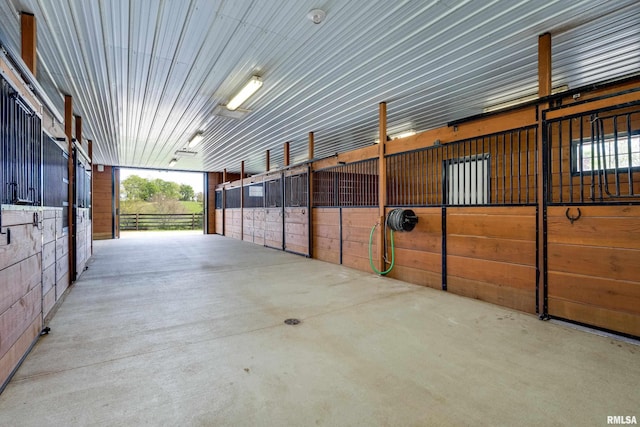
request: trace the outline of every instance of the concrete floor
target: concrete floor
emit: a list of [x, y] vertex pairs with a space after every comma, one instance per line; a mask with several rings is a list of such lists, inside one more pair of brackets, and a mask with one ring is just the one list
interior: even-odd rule
[[[0, 398], [0, 426], [55, 426], [92, 425], [314, 426], [561, 425], [573, 426], [606, 425], [608, 415], [640, 416], [640, 346], [571, 329], [500, 307], [217, 236], [167, 233], [140, 233], [116, 241], [96, 241], [93, 260], [51, 322], [51, 335], [41, 338]], [[303, 322], [291, 327], [282, 322], [295, 316]]]

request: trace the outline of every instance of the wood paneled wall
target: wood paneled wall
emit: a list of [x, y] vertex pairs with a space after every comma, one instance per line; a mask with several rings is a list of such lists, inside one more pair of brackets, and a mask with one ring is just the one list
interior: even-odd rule
[[[342, 264], [349, 267], [364, 271], [371, 271], [368, 252], [369, 248], [369, 239], [372, 228], [379, 220], [378, 212], [378, 208], [342, 208]], [[375, 237], [372, 246], [372, 257], [374, 260], [378, 259], [378, 250]]]
[[548, 266], [549, 314], [640, 337], [640, 206], [580, 206], [581, 217], [572, 224], [565, 215], [568, 208], [571, 216], [576, 216], [578, 207], [553, 206], [548, 208]]
[[338, 208], [313, 208], [312, 215], [312, 237], [313, 245], [312, 249], [313, 257], [320, 260], [337, 264], [341, 263], [341, 210]]
[[412, 209], [419, 218], [417, 226], [410, 232], [395, 232], [394, 236], [396, 252], [395, 259], [395, 266], [388, 276], [390, 277], [408, 282], [438, 289], [442, 289], [442, 208], [436, 207], [434, 208], [416, 208]]
[[[17, 210], [3, 209], [0, 213], [2, 220], [2, 233], [0, 237], [0, 387], [5, 383], [38, 336], [42, 326], [42, 267], [43, 225], [41, 211], [30, 209]], [[51, 229], [47, 233], [47, 238], [51, 239]]]
[[117, 237], [114, 233], [113, 227], [114, 223], [113, 206], [113, 181], [112, 176], [113, 170], [113, 166], [105, 166], [102, 172], [98, 170], [97, 165], [93, 166], [93, 180], [92, 231], [94, 240], [109, 239]]
[[285, 250], [297, 253], [303, 255], [309, 255], [309, 209], [306, 207], [285, 207], [284, 235], [285, 241]]
[[451, 292], [483, 300], [500, 305], [532, 313], [536, 311], [535, 295], [536, 291], [536, 207], [448, 207], [446, 215], [446, 237], [447, 289]]

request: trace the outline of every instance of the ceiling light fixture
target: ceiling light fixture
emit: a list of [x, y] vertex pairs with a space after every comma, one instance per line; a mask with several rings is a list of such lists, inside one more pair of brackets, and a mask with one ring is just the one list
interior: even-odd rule
[[[404, 138], [411, 136], [416, 135], [416, 131], [412, 129], [405, 131], [395, 134], [388, 135], [388, 137], [387, 141], [389, 141], [397, 139]], [[380, 140], [375, 138], [374, 142], [379, 145]]]
[[235, 110], [257, 91], [263, 84], [262, 79], [257, 76], [252, 76], [251, 78], [235, 96], [227, 103], [226, 108], [230, 110]]
[[175, 166], [177, 162], [177, 158], [172, 158], [170, 162], [169, 163], [169, 167], [173, 167]]
[[203, 139], [204, 138], [202, 133], [200, 132], [199, 132], [195, 134], [188, 143], [188, 147], [191, 148], [192, 148], [199, 144]]
[[180, 157], [195, 157], [197, 154], [198, 153], [194, 151], [184, 150], [178, 150], [175, 152], [175, 156], [179, 158]]

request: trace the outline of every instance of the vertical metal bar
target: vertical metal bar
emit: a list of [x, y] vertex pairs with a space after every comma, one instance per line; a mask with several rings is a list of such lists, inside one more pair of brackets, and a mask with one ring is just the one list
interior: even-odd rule
[[522, 176], [521, 171], [522, 149], [521, 132], [520, 128], [517, 132], [518, 150], [517, 148], [518, 153], [517, 170], [518, 181], [517, 186], [518, 195], [517, 200], [518, 204], [522, 204], [521, 189], [521, 178]]
[[502, 197], [502, 204], [506, 203], [506, 137], [505, 133], [501, 133], [502, 141], [502, 176], [503, 180]]
[[606, 148], [606, 142], [604, 128], [604, 119], [598, 120], [599, 132], [599, 138], [602, 142], [602, 167], [600, 173], [600, 200], [602, 200], [605, 193], [609, 195], [608, 184], [608, 175], [607, 158], [608, 156]]
[[[563, 136], [562, 128], [565, 121], [558, 121], [558, 152], [559, 174], [558, 182], [559, 184], [559, 201], [563, 203], [563, 195], [564, 191], [563, 184], [563, 158], [562, 154]], [[553, 167], [553, 160], [552, 162], [552, 169]]]
[[600, 126], [601, 120], [597, 117], [593, 125], [595, 129], [595, 137], [597, 152], [597, 169], [596, 173], [598, 178], [598, 186], [599, 198], [602, 199], [603, 195], [603, 191], [602, 178], [605, 167], [604, 162], [604, 146], [600, 143], [602, 136], [600, 133]]
[[447, 210], [446, 206], [442, 206], [441, 228], [442, 232], [442, 244], [441, 255], [442, 285], [442, 290], [447, 292], [447, 228]]
[[633, 160], [632, 151], [632, 137], [631, 114], [627, 114], [626, 126], [627, 132], [627, 144], [629, 156], [628, 173], [628, 177], [629, 195], [635, 195], [634, 188], [633, 173], [633, 169], [632, 158]]
[[595, 128], [594, 121], [592, 115], [591, 124], [591, 131], [590, 135], [591, 147], [591, 182], [590, 187], [591, 191], [590, 194], [590, 198], [593, 202], [595, 199], [595, 156], [594, 158], [595, 153], [595, 149], [600, 147], [594, 147], [594, 138]]
[[584, 127], [583, 125], [584, 121], [582, 115], [579, 118], [579, 148], [578, 153], [579, 165], [578, 167], [579, 173], [580, 203], [584, 202], [584, 172], [583, 168], [584, 164], [583, 156], [584, 138]]
[[479, 181], [481, 176], [480, 165], [484, 163], [480, 156], [478, 152], [478, 139], [477, 137], [472, 140], [473, 142], [473, 151], [471, 148], [471, 141], [469, 142], [470, 148], [471, 157], [475, 159], [474, 161], [475, 167], [475, 190], [474, 192], [476, 200], [476, 204], [480, 204], [484, 203], [483, 197], [479, 191]]
[[[618, 155], [619, 157], [618, 146], [618, 116], [614, 115], [612, 118], [614, 135], [613, 146], [614, 144], [614, 154], [615, 176], [615, 195], [620, 197], [620, 175], [619, 162]], [[628, 154], [629, 159], [628, 159], [631, 164], [631, 151]]]
[[510, 174], [509, 189], [509, 195], [510, 203], [514, 204], [513, 203], [514, 189], [514, 173], [513, 175], [514, 169], [514, 137], [513, 132], [509, 132], [509, 144], [510, 148], [509, 165]]
[[[571, 163], [569, 167], [568, 181], [569, 191], [568, 199], [571, 204], [574, 200], [573, 189], [573, 166]], [[571, 120], [569, 120], [568, 132], [569, 156], [570, 163], [571, 161], [572, 157], [572, 151], [574, 146], [573, 141], [573, 124]], [[573, 157], [575, 159], [578, 151], [580, 151], [580, 145], [575, 145], [576, 149], [577, 147], [576, 153]], [[577, 158], [576, 160], [577, 164]]]

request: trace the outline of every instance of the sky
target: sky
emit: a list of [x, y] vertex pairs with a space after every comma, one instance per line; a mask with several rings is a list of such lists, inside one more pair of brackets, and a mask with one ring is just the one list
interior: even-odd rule
[[186, 184], [191, 186], [196, 194], [199, 192], [203, 192], [203, 173], [191, 172], [165, 171], [144, 169], [120, 168], [120, 182], [124, 181], [128, 176], [135, 175], [149, 179], [154, 179], [158, 178], [166, 181], [175, 182], [179, 184]]

